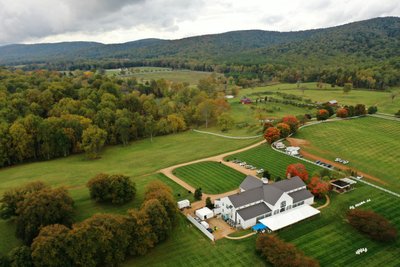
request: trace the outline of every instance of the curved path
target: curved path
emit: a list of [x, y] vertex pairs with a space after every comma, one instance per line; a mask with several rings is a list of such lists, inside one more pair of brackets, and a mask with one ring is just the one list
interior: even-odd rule
[[206, 134], [212, 135], [229, 139], [236, 139], [240, 140], [249, 139], [253, 139], [262, 137], [264, 135], [248, 136], [241, 136], [243, 137], [237, 136], [229, 136], [216, 133], [204, 131], [193, 129], [194, 132]]
[[244, 239], [251, 236], [255, 235], [257, 232], [252, 232], [248, 234], [243, 236], [235, 237], [230, 237], [229, 235], [225, 236], [225, 238], [233, 240], [239, 240]]
[[326, 199], [326, 203], [325, 204], [321, 206], [316, 208], [317, 209], [319, 210], [324, 208], [328, 206], [329, 206], [330, 202], [330, 197], [327, 195], [325, 195]]

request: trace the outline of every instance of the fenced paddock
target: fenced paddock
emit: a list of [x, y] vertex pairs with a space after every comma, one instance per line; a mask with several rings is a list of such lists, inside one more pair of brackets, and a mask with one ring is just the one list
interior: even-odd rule
[[199, 229], [202, 233], [206, 235], [210, 240], [215, 241], [215, 239], [214, 235], [207, 231], [207, 229], [206, 229], [190, 215], [187, 215], [188, 220]]

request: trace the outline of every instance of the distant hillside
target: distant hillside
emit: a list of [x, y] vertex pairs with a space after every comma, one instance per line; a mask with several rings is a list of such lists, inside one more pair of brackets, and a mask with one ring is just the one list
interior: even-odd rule
[[120, 44], [111, 44], [107, 45], [90, 42], [74, 42], [50, 44], [18, 45], [11, 45], [0, 47], [0, 64], [42, 63], [66, 60], [70, 61], [79, 60], [127, 60], [136, 61], [165, 59], [184, 60], [193, 60], [220, 64], [227, 63], [249, 64], [254, 63], [271, 63], [302, 64], [299, 60], [326, 60], [336, 58], [337, 63], [353, 61], [364, 62], [374, 60], [386, 60], [399, 55], [400, 41], [400, 18], [394, 17], [386, 17], [357, 22], [331, 28], [292, 32], [278, 32], [255, 30], [229, 32], [220, 34], [206, 35], [174, 40], [147, 39]]

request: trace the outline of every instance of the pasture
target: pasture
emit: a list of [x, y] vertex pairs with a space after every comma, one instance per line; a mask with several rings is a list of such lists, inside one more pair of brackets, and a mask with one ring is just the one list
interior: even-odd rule
[[400, 144], [399, 139], [400, 123], [396, 121], [388, 120], [372, 117], [366, 117], [352, 120], [344, 120], [319, 124], [299, 130], [300, 131], [293, 137], [306, 140], [306, 144], [301, 147], [308, 152], [329, 160], [334, 161], [337, 156], [350, 161], [349, 165], [343, 165], [344, 168], [353, 168], [365, 173], [369, 174], [387, 183], [387, 187], [394, 189], [400, 193], [399, 173], [397, 167], [400, 166]]
[[217, 194], [222, 193], [233, 190], [238, 188], [238, 187], [245, 177], [245, 175], [229, 167], [218, 162], [213, 162], [204, 162], [196, 163], [177, 168], [172, 172], [177, 176], [194, 187], [197, 188], [202, 188], [202, 193], [213, 194]]
[[[305, 99], [310, 99], [314, 102], [326, 102], [334, 99], [338, 101], [340, 105], [349, 105], [364, 104], [368, 107], [374, 105], [378, 106], [378, 112], [392, 114], [392, 115], [400, 109], [400, 95], [396, 96], [392, 102], [391, 96], [391, 92], [385, 91], [378, 91], [363, 89], [354, 89], [345, 95], [341, 87], [332, 88], [330, 85], [326, 84], [321, 89], [316, 86], [316, 83], [302, 83], [298, 89], [296, 84], [278, 84], [262, 87], [243, 89], [240, 92], [240, 96], [249, 95], [253, 94], [262, 97], [266, 96], [265, 92], [281, 92], [301, 96]], [[399, 88], [394, 88], [391, 90], [400, 94], [400, 90]], [[273, 93], [273, 97], [278, 98], [278, 96]], [[305, 87], [304, 91], [300, 88]]]
[[305, 166], [307, 170], [310, 175], [315, 171], [320, 170], [321, 168], [313, 164], [308, 163], [296, 158], [274, 151], [268, 144], [264, 144], [255, 148], [236, 154], [226, 157], [225, 160], [231, 160], [235, 159], [235, 158], [257, 167], [258, 168], [262, 168], [269, 171], [269, 172], [274, 178], [278, 176], [283, 179], [285, 178], [287, 166], [294, 163], [301, 163]]
[[[180, 134], [157, 137], [152, 142], [148, 139], [134, 142], [127, 146], [115, 146], [106, 148], [102, 153], [101, 158], [96, 160], [87, 160], [83, 154], [75, 155], [49, 161], [24, 164], [0, 170], [0, 196], [6, 190], [36, 180], [41, 180], [52, 186], [66, 186], [75, 202], [76, 212], [76, 220], [80, 221], [98, 212], [123, 213], [129, 208], [137, 207], [141, 204], [145, 187], [147, 183], [155, 179], [161, 180], [173, 188], [175, 196], [179, 199], [178, 193], [183, 198], [191, 198], [187, 191], [174, 183], [164, 176], [154, 173], [158, 170], [173, 165], [230, 151], [246, 146], [258, 140], [227, 140], [223, 138], [191, 132], [186, 132]], [[90, 200], [86, 184], [89, 179], [101, 172], [108, 173], [120, 173], [131, 176], [137, 187], [137, 196], [133, 202], [121, 206], [99, 205]], [[0, 253], [6, 253], [20, 243], [14, 236], [15, 228], [14, 222], [0, 220]]]
[[[373, 241], [358, 232], [349, 225], [345, 220], [345, 213], [349, 210], [349, 206], [356, 204], [369, 198], [371, 201], [359, 207], [360, 209], [372, 210], [384, 216], [400, 229], [400, 199], [366, 185], [358, 183], [355, 190], [341, 195], [335, 193], [331, 193], [331, 204], [326, 208], [322, 209], [319, 217], [296, 224], [279, 232], [279, 236], [285, 240], [294, 244], [309, 255], [319, 260], [322, 266], [400, 266], [400, 242], [399, 238], [394, 244], [384, 244]], [[369, 252], [358, 255], [354, 252], [361, 248], [367, 248]]]

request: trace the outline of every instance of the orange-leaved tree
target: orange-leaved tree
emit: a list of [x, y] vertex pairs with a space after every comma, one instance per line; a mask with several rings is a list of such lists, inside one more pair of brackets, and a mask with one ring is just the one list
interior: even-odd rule
[[299, 123], [300, 124], [298, 120], [295, 116], [291, 115], [286, 115], [282, 120], [282, 122], [288, 124], [290, 127], [291, 133], [295, 133], [299, 127]]
[[341, 118], [345, 118], [348, 117], [348, 113], [347, 109], [343, 108], [339, 108], [336, 113], [336, 116]]
[[317, 176], [311, 178], [309, 183], [307, 186], [313, 195], [319, 198], [325, 195], [329, 192], [330, 188], [330, 184], [328, 182], [321, 180], [321, 178]]
[[270, 144], [271, 144], [276, 141], [279, 140], [280, 136], [280, 130], [278, 128], [274, 127], [270, 127], [265, 131], [264, 136], [265, 140]]
[[287, 167], [286, 176], [287, 177], [289, 178], [297, 176], [299, 177], [305, 182], [307, 181], [309, 176], [307, 171], [304, 165], [300, 163], [293, 163], [295, 164], [291, 164]]
[[327, 120], [330, 116], [329, 117], [329, 112], [325, 109], [322, 109], [318, 110], [316, 116], [318, 121], [319, 120]]
[[285, 138], [289, 135], [291, 131], [290, 126], [286, 123], [279, 123], [278, 125], [277, 123], [276, 129], [277, 127], [280, 131], [280, 136], [281, 138]]

